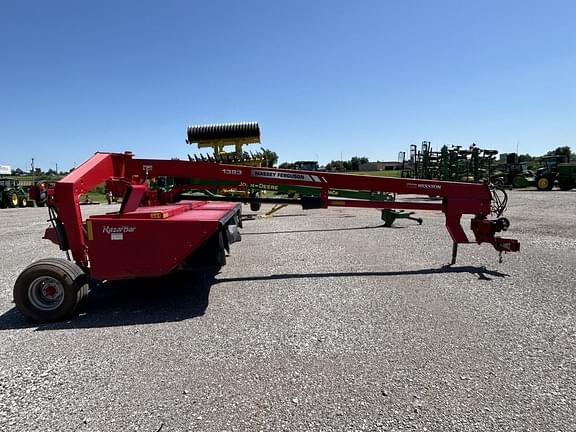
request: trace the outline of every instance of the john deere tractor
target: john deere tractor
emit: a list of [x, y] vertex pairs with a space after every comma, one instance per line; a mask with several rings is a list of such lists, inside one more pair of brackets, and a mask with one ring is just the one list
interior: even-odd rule
[[555, 182], [559, 177], [559, 166], [567, 164], [569, 160], [567, 156], [563, 155], [556, 155], [552, 156], [546, 156], [541, 159], [541, 167], [536, 172], [536, 186], [539, 191], [547, 191], [552, 190]]
[[566, 191], [570, 190], [576, 186], [576, 163], [569, 163], [567, 162], [558, 164], [558, 176], [557, 178], [560, 189]]
[[28, 202], [27, 194], [23, 188], [19, 186], [18, 180], [13, 179], [9, 178], [0, 178], [0, 208], [26, 207]]

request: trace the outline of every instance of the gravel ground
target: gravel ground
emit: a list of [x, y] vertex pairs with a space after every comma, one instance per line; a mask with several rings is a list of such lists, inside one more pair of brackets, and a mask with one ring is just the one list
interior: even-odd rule
[[[441, 214], [418, 212], [425, 220], [423, 226], [401, 219], [394, 228], [381, 228], [378, 211], [337, 208], [304, 212], [296, 208], [284, 209], [275, 218], [246, 220], [241, 243], [234, 244], [226, 267], [217, 275], [180, 276], [118, 284], [104, 284], [92, 290], [75, 320], [49, 325], [30, 325], [12, 307], [12, 286], [21, 269], [39, 258], [62, 255], [55, 246], [41, 239], [47, 220], [46, 209], [0, 209], [0, 430], [5, 431], [335, 431], [351, 430], [490, 431], [573, 431], [576, 427], [576, 323], [575, 319], [576, 259], [576, 192], [512, 191], [507, 215], [512, 224], [507, 236], [521, 240], [521, 253], [506, 255], [502, 264], [491, 246], [461, 245], [456, 267], [442, 267], [450, 260], [451, 244]], [[85, 212], [110, 212], [109, 206], [90, 206]]]

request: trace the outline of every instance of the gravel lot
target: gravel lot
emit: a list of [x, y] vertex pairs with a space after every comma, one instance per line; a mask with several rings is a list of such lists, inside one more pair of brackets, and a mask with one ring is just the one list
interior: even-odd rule
[[[576, 192], [512, 191], [507, 215], [513, 223], [506, 236], [521, 240], [521, 253], [506, 255], [502, 264], [491, 246], [461, 245], [456, 267], [442, 267], [450, 260], [451, 244], [441, 214], [422, 212], [423, 226], [401, 219], [394, 228], [382, 228], [377, 210], [334, 209], [303, 212], [296, 208], [284, 209], [275, 218], [246, 220], [241, 243], [234, 244], [226, 267], [217, 275], [177, 276], [158, 280], [102, 285], [94, 289], [73, 321], [47, 325], [29, 325], [12, 306], [12, 288], [19, 271], [38, 258], [63, 255], [55, 246], [41, 238], [47, 223], [46, 209], [0, 209], [0, 430], [5, 431], [319, 431], [367, 430], [474, 431], [574, 431], [576, 427], [576, 298]], [[89, 206], [85, 212], [110, 212], [110, 206]]]

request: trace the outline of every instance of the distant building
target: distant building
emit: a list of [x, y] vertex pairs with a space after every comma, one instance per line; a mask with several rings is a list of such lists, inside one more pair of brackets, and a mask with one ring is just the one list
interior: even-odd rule
[[402, 162], [393, 161], [383, 162], [378, 161], [376, 162], [368, 162], [359, 166], [359, 171], [379, 171], [398, 170], [402, 170]]

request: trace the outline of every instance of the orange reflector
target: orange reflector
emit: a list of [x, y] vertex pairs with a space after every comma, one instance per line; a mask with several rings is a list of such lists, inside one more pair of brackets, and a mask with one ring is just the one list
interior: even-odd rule
[[92, 222], [91, 220], [87, 220], [86, 223], [87, 232], [88, 240], [93, 240], [93, 233]]
[[167, 213], [163, 212], [154, 212], [150, 213], [150, 218], [153, 219], [162, 219], [167, 217]]

